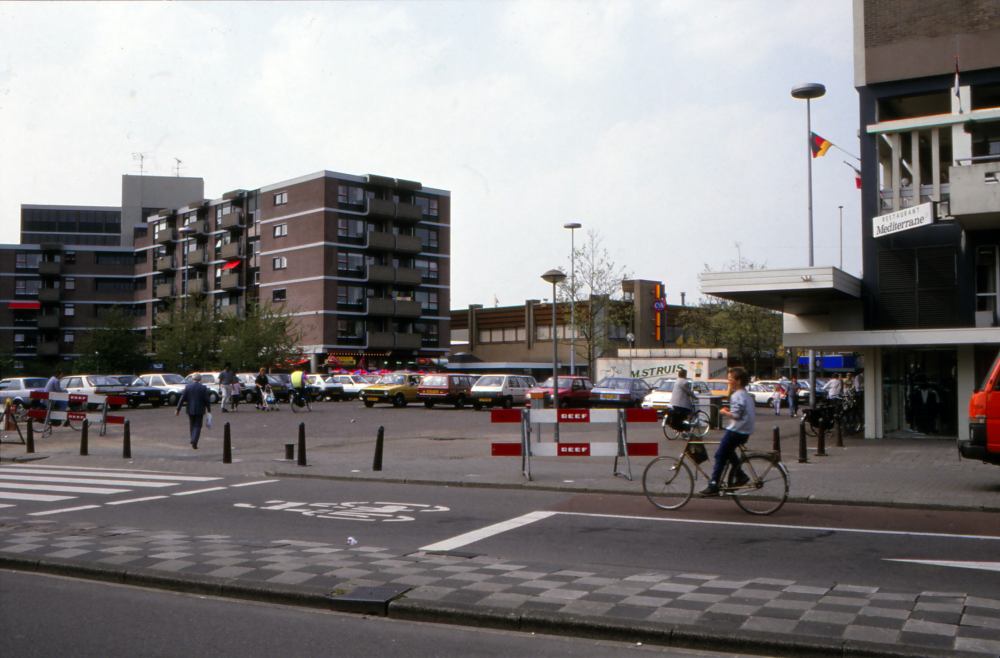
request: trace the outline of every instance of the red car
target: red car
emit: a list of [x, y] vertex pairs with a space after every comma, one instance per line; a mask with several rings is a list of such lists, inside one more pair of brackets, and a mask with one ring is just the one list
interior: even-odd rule
[[[580, 376], [571, 376], [567, 375], [558, 377], [559, 389], [558, 394], [560, 408], [574, 406], [581, 407], [589, 407], [590, 395], [593, 385], [589, 378]], [[550, 376], [544, 383], [528, 392], [528, 397], [532, 398], [540, 394], [544, 394], [544, 407], [552, 407], [552, 398], [553, 380]]]

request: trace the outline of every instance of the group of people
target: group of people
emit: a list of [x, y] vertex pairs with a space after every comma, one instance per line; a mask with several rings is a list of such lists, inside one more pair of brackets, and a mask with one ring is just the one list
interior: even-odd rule
[[[793, 377], [790, 381], [785, 377], [782, 378], [775, 387], [771, 400], [776, 415], [780, 415], [782, 400], [787, 399], [787, 403], [791, 417], [797, 417], [798, 411], [799, 393], [805, 388], [798, 381], [797, 377]], [[863, 374], [859, 373], [855, 378], [848, 372], [844, 377], [838, 372], [821, 390], [827, 393], [828, 399], [833, 400], [839, 400], [850, 390], [863, 391]]]

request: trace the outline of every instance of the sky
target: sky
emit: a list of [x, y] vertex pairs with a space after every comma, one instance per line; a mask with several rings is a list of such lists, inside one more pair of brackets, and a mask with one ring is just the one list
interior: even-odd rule
[[[577, 247], [594, 231], [614, 263], [636, 278], [663, 281], [670, 304], [699, 300], [699, 274], [742, 258], [772, 268], [808, 266], [806, 103], [789, 95], [794, 84], [822, 82], [828, 93], [812, 103], [812, 130], [849, 153], [858, 155], [858, 93], [854, 90], [851, 0], [487, 1], [444, 2], [0, 2], [0, 244], [18, 243], [20, 204], [121, 205], [121, 174], [139, 174], [138, 152], [146, 175], [175, 175], [202, 177], [210, 199], [236, 188], [252, 189], [322, 170], [403, 178], [452, 192], [451, 309], [477, 304], [517, 305], [551, 296], [551, 288], [539, 277], [550, 268], [570, 269], [571, 233], [562, 225], [578, 221]], [[813, 162], [815, 264], [861, 275], [860, 194], [844, 153], [833, 149]]]

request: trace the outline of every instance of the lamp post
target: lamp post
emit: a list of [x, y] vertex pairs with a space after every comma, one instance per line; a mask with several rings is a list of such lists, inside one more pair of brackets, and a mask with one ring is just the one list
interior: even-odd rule
[[579, 223], [571, 222], [564, 224], [564, 228], [571, 230], [571, 293], [570, 297], [571, 305], [571, 342], [570, 375], [575, 375], [575, 281], [575, 230], [583, 226]]
[[557, 269], [552, 269], [543, 274], [541, 278], [547, 282], [552, 284], [553, 290], [553, 303], [551, 336], [553, 344], [553, 407], [556, 411], [556, 422], [554, 432], [555, 442], [559, 443], [559, 417], [558, 410], [559, 406], [558, 389], [559, 391], [558, 378], [557, 325], [556, 302], [556, 285], [565, 280], [566, 276], [563, 272]]
[[[809, 267], [814, 267], [813, 230], [812, 168], [811, 99], [823, 97], [826, 90], [824, 85], [817, 83], [804, 83], [793, 87], [791, 93], [792, 97], [798, 99], [805, 99], [807, 103], [807, 145], [808, 183], [808, 233], [809, 245], [808, 249]], [[809, 350], [809, 370], [810, 408], [814, 410], [816, 401], [815, 382], [815, 350]]]
[[839, 226], [840, 238], [840, 269], [843, 270], [843, 235], [842, 231], [843, 213], [843, 205], [838, 206], [840, 214], [840, 222]]
[[629, 378], [633, 377], [632, 361], [633, 351], [632, 349], [635, 338], [634, 334], [630, 333], [626, 334], [626, 339], [629, 344]]

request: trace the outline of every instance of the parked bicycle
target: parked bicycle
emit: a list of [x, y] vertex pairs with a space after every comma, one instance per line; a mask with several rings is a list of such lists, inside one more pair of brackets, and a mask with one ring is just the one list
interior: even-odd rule
[[810, 436], [816, 436], [821, 426], [826, 433], [833, 429], [835, 419], [839, 418], [843, 435], [850, 436], [861, 432], [864, 424], [864, 414], [863, 393], [850, 391], [844, 397], [822, 402], [813, 410], [807, 409], [803, 410], [806, 434]]

